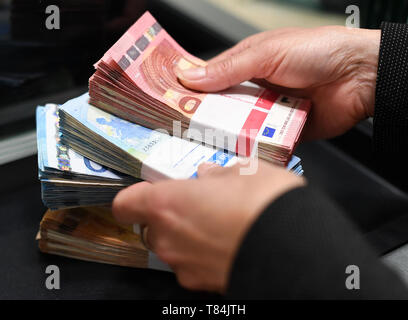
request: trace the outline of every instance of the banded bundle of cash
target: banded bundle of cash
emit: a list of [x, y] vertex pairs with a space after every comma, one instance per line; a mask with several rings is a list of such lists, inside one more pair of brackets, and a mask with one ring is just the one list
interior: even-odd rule
[[[37, 108], [37, 126], [39, 175], [42, 186], [42, 198], [46, 206], [52, 209], [90, 205], [109, 204], [118, 191], [141, 179], [153, 182], [162, 179], [179, 179], [196, 178], [198, 165], [204, 162], [212, 162], [222, 166], [233, 165], [239, 159], [233, 154], [195, 142], [182, 139], [126, 121], [88, 104], [88, 93], [67, 102], [58, 108], [54, 104]], [[286, 168], [299, 175], [303, 174], [301, 160], [294, 155]]]
[[44, 216], [40, 224], [40, 230], [37, 237], [39, 247], [42, 252], [59, 255], [82, 260], [132, 267], [145, 268], [150, 268], [162, 270], [169, 270], [169, 267], [161, 262], [154, 253], [148, 251], [141, 242], [140, 235], [133, 232], [132, 226], [119, 224], [113, 218], [110, 209], [105, 207], [90, 207], [86, 208], [81, 208], [65, 209], [54, 211], [48, 210]]
[[92, 205], [110, 204], [117, 192], [133, 183], [139, 181], [132, 177], [125, 175], [102, 166], [79, 154], [62, 143], [60, 138], [58, 110], [56, 105], [49, 104], [44, 107], [38, 107], [36, 113], [39, 178], [41, 182], [43, 203], [49, 208], [54, 209], [65, 207], [85, 206]]
[[237, 162], [237, 156], [209, 146], [205, 146], [198, 142], [190, 141], [166, 134], [158, 130], [149, 129], [122, 119], [93, 106], [88, 103], [89, 95], [85, 94], [60, 106], [59, 110], [61, 139], [62, 143], [95, 162], [133, 177], [153, 182], [164, 179], [186, 179], [196, 176], [198, 165], [203, 162], [213, 162], [222, 166], [231, 165]]
[[287, 164], [299, 139], [310, 108], [310, 101], [284, 96], [256, 85], [250, 82], [246, 82], [218, 94], [201, 93], [187, 89], [179, 83], [174, 68], [185, 69], [201, 66], [205, 66], [205, 62], [191, 55], [178, 45], [150, 14], [146, 12], [105, 54], [95, 66], [96, 71], [89, 81], [90, 103], [95, 106], [119, 117], [152, 129], [161, 128], [173, 135], [183, 136], [244, 156], [253, 156], [257, 151], [260, 158], [282, 165]]

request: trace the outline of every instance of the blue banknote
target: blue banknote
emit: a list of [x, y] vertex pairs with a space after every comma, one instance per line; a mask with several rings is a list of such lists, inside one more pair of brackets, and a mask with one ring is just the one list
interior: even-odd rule
[[64, 171], [66, 177], [68, 173], [83, 176], [89, 176], [89, 178], [98, 178], [120, 180], [125, 178], [123, 175], [106, 168], [79, 154], [62, 143], [60, 139], [58, 109], [57, 105], [50, 104], [37, 107], [36, 113], [37, 135], [38, 161], [40, 176], [46, 173], [51, 174], [57, 174]]
[[[60, 112], [65, 113], [76, 120], [84, 127], [106, 142], [107, 148], [118, 150], [124, 155], [130, 155], [135, 165], [140, 164], [140, 172], [129, 173], [139, 178], [151, 181], [166, 178], [189, 178], [194, 176], [200, 163], [205, 162], [214, 162], [223, 166], [230, 165], [237, 161], [236, 155], [205, 146], [198, 142], [194, 142], [171, 136], [158, 130], [152, 130], [119, 118], [88, 104], [89, 94], [85, 94], [77, 98], [69, 101], [60, 107]], [[71, 142], [81, 144], [84, 148], [85, 142], [71, 135]], [[125, 170], [122, 172], [128, 173], [126, 167], [120, 166], [116, 170]], [[119, 157], [118, 153], [112, 151], [111, 157]], [[88, 146], [96, 149], [96, 144]], [[102, 154], [105, 159], [110, 155]], [[100, 156], [103, 151], [98, 149]]]

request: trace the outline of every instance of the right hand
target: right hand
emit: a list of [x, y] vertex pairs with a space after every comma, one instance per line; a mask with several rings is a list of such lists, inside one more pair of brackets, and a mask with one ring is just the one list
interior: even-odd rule
[[237, 164], [231, 167], [221, 167], [205, 164], [198, 166], [198, 179], [178, 180], [164, 180], [152, 184], [145, 182], [135, 184], [119, 192], [113, 203], [113, 212], [116, 219], [125, 224], [141, 224], [146, 226], [146, 243], [161, 259], [172, 267], [181, 285], [189, 289], [215, 291], [222, 293], [226, 291], [230, 271], [239, 246], [250, 227], [268, 204], [287, 192], [305, 185], [305, 180], [280, 167], [272, 165], [260, 160], [257, 172], [252, 175], [241, 175], [242, 164]]
[[248, 38], [211, 60], [206, 67], [184, 70], [176, 70], [179, 80], [187, 87], [204, 92], [215, 92], [254, 78], [284, 94], [311, 99], [313, 103], [311, 115], [305, 130], [305, 139], [318, 139], [334, 137], [343, 133], [368, 116], [373, 116], [377, 68], [381, 33], [377, 30], [353, 29], [342, 27], [320, 27], [313, 29], [281, 29], [257, 34]]

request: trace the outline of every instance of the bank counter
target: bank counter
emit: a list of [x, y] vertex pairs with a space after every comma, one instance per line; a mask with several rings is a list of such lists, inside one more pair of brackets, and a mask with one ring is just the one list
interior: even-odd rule
[[[64, 90], [53, 90], [23, 97], [5, 95], [0, 106], [0, 212], [1, 221], [0, 228], [0, 299], [64, 299], [68, 298], [83, 299], [130, 299], [151, 298], [156, 299], [177, 298], [184, 299], [219, 298], [212, 294], [187, 291], [180, 287], [172, 273], [151, 270], [128, 268], [81, 261], [42, 253], [38, 249], [35, 239], [42, 216], [46, 210], [41, 201], [35, 142], [35, 128], [34, 113], [36, 105], [51, 102], [61, 103], [86, 91], [86, 83], [80, 79], [88, 77], [93, 69], [87, 69], [84, 75], [75, 75], [71, 85], [65, 85]], [[408, 279], [405, 272], [408, 268], [408, 250], [404, 246], [408, 241], [408, 197], [397, 185], [377, 174], [371, 161], [370, 140], [372, 132], [372, 122], [365, 121], [345, 135], [333, 140], [302, 143], [295, 153], [301, 157], [306, 177], [311, 183], [324, 190], [338, 205], [344, 209], [376, 250], [381, 258], [402, 274], [402, 279]], [[171, 34], [188, 50], [204, 58], [210, 57], [250, 34], [262, 29], [261, 25], [251, 24], [236, 12], [227, 12], [228, 0], [223, 9], [212, 1], [190, 1], [197, 6], [186, 5], [187, 1], [150, 1], [148, 8]], [[57, 265], [61, 273], [61, 290], [48, 290], [45, 285], [46, 269], [50, 265]], [[333, 14], [338, 19], [339, 15]]]

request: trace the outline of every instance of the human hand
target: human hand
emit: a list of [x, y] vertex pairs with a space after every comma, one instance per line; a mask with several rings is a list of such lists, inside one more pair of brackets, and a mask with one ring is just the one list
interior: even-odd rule
[[304, 179], [296, 176], [285, 169], [259, 161], [258, 172], [253, 175], [239, 175], [241, 165], [225, 168], [203, 164], [198, 169], [198, 179], [182, 180], [167, 180], [152, 184], [145, 182], [137, 183], [120, 192], [113, 201], [113, 213], [117, 220], [124, 223], [136, 223], [147, 226], [147, 244], [161, 259], [172, 267], [181, 285], [189, 289], [225, 292], [232, 263], [240, 243], [252, 223], [267, 205], [285, 192], [305, 184]]
[[211, 60], [205, 68], [199, 68], [183, 70], [175, 70], [181, 82], [186, 86], [196, 90], [210, 92], [218, 91], [254, 78], [284, 94], [312, 99], [312, 111], [303, 136], [307, 139], [317, 139], [333, 137], [343, 133], [368, 116], [373, 116], [378, 59], [381, 34], [379, 30], [354, 29], [336, 26], [310, 29], [281, 29], [260, 33], [248, 38]]

